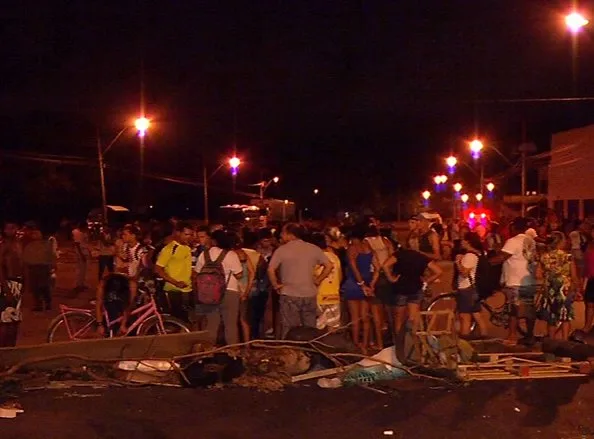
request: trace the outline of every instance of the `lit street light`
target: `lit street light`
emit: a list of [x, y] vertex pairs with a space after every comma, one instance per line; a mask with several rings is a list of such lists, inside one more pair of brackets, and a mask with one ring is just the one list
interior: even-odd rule
[[489, 192], [494, 192], [492, 191], [496, 188], [495, 187], [494, 183], [490, 182], [486, 185], [486, 187]]
[[318, 188], [314, 189], [313, 193], [315, 194], [313, 195], [318, 195], [319, 194], [319, 190], [317, 189]]
[[455, 173], [455, 169], [458, 162], [457, 158], [453, 156], [450, 156], [445, 159], [449, 174], [452, 175]]
[[470, 141], [469, 145], [472, 155], [474, 159], [478, 159], [482, 150], [484, 147], [483, 142], [477, 139]]
[[462, 190], [463, 187], [461, 183], [455, 183], [453, 186], [455, 192], [458, 193]]
[[233, 176], [237, 175], [238, 169], [241, 163], [241, 161], [238, 157], [234, 156], [235, 157], [230, 158], [228, 162], [231, 169], [232, 173]]
[[258, 183], [251, 185], [252, 186], [258, 186], [259, 188], [260, 195], [260, 199], [263, 203], [264, 198], [264, 194], [268, 187], [273, 183], [277, 184], [280, 180], [279, 176], [275, 176], [275, 177], [266, 182], [267, 181], [262, 181]]
[[150, 126], [150, 120], [145, 117], [141, 117], [135, 120], [135, 127], [138, 133], [139, 137], [143, 137], [145, 136], [147, 131]]
[[[105, 148], [103, 148], [99, 132], [97, 132], [97, 142], [98, 162], [100, 173], [103, 221], [107, 224], [107, 207], [106, 188], [104, 167], [105, 169], [104, 158], [105, 154], [110, 150], [124, 133], [132, 127], [131, 125], [127, 125], [118, 132], [117, 134]], [[134, 126], [138, 131], [139, 136], [142, 138], [146, 133], [150, 125], [150, 121], [146, 117], [142, 117], [135, 120]], [[141, 139], [141, 173], [140, 178], [142, 178], [143, 168], [142, 170], [143, 156], [143, 143]]]
[[574, 13], [568, 14], [565, 18], [565, 22], [568, 29], [574, 34], [579, 32], [584, 26], [588, 25], [589, 21], [581, 14], [577, 12], [572, 12]]
[[479, 202], [481, 202], [483, 198], [483, 195], [480, 193], [479, 193], [475, 195], [476, 200]]
[[238, 168], [241, 164], [241, 161], [238, 157], [234, 156], [227, 160], [223, 161], [209, 176], [207, 172], [206, 162], [204, 160], [203, 169], [203, 182], [204, 204], [204, 211], [205, 221], [207, 225], [209, 222], [208, 197], [208, 181], [227, 163], [231, 169], [233, 176], [237, 176]]
[[468, 194], [462, 194], [461, 196], [461, 200], [463, 203], [467, 203], [469, 201], [469, 197]]
[[427, 201], [431, 196], [431, 192], [427, 190], [426, 190], [422, 192], [421, 195], [423, 198], [423, 199]]

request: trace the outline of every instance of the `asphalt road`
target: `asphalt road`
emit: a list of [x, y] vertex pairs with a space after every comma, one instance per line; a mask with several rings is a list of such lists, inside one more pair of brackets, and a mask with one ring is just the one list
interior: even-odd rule
[[0, 419], [0, 435], [7, 438], [164, 439], [168, 438], [259, 439], [365, 439], [369, 438], [462, 439], [492, 439], [512, 438], [566, 439], [594, 437], [594, 386], [574, 380], [552, 381], [537, 380], [511, 383], [484, 383], [456, 389], [446, 389], [435, 383], [394, 382], [389, 395], [380, 395], [367, 389], [355, 388], [330, 390], [317, 388], [314, 383], [280, 392], [266, 394], [246, 389], [232, 388], [217, 390], [164, 388], [39, 391], [24, 394], [18, 398], [26, 411], [15, 419]]

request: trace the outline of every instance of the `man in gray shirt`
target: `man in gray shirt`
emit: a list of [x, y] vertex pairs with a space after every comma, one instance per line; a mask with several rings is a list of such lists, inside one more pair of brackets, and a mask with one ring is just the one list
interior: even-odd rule
[[[284, 244], [275, 251], [269, 264], [268, 273], [272, 287], [280, 293], [280, 334], [276, 334], [278, 339], [284, 339], [291, 328], [299, 326], [316, 327], [317, 300], [318, 286], [331, 272], [333, 265], [319, 247], [305, 242], [302, 239], [305, 231], [303, 227], [294, 223], [284, 225], [281, 236]], [[316, 278], [315, 273], [316, 266], [323, 266], [323, 271]], [[280, 274], [280, 282], [276, 271]]]

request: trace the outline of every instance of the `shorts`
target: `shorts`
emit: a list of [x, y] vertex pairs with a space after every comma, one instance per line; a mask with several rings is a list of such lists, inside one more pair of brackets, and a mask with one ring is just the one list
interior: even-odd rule
[[458, 290], [456, 294], [456, 309], [458, 313], [465, 314], [470, 314], [479, 313], [481, 310], [481, 304], [480, 299], [478, 293], [475, 288], [467, 288]]
[[522, 305], [529, 306], [534, 306], [534, 301], [537, 289], [537, 285], [531, 285], [527, 286], [507, 286], [502, 289], [506, 297], [506, 303], [509, 305], [518, 306]]
[[594, 303], [594, 278], [589, 278], [586, 284], [586, 285], [584, 293], [584, 301], [587, 303]]
[[424, 297], [424, 293], [422, 289], [413, 294], [400, 294], [395, 296], [395, 307], [401, 307], [406, 306], [412, 304], [416, 304], [420, 305]]

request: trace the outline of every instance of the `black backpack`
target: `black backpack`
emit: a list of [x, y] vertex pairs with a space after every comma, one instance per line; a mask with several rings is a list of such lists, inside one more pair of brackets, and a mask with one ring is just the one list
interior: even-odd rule
[[[489, 297], [495, 293], [499, 284], [499, 278], [497, 275], [498, 270], [490, 264], [487, 255], [483, 252], [478, 258], [475, 276], [470, 276], [470, 283], [476, 290], [481, 300]], [[457, 280], [459, 272], [457, 264], [454, 264], [454, 274], [453, 285], [455, 289], [459, 288]]]
[[496, 271], [489, 261], [485, 253], [479, 255], [475, 276], [470, 278], [472, 284], [476, 289], [480, 298], [485, 299], [494, 294], [498, 287], [499, 281], [496, 276]]

